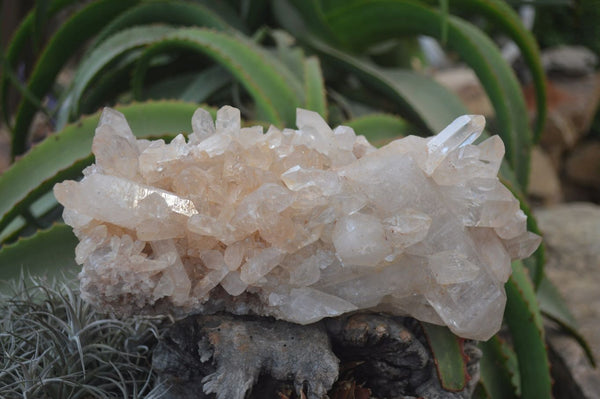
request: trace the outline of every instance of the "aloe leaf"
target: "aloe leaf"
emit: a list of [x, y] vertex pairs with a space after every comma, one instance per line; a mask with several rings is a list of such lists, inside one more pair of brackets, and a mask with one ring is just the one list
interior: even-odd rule
[[564, 299], [554, 284], [549, 279], [545, 277], [541, 282], [536, 293], [542, 314], [555, 322], [577, 341], [585, 353], [590, 363], [596, 368], [596, 363], [591, 349], [585, 338], [578, 332], [578, 327], [577, 322], [568, 308]]
[[300, 85], [286, 68], [275, 60], [269, 58], [254, 44], [238, 35], [226, 34], [199, 28], [182, 28], [178, 29], [153, 27], [135, 27], [114, 35], [92, 52], [88, 58], [81, 63], [73, 82], [74, 86], [70, 99], [73, 109], [73, 114], [77, 114], [77, 106], [85, 89], [96, 75], [117, 56], [126, 51], [139, 46], [160, 43], [164, 46], [183, 47], [193, 51], [199, 51], [215, 59], [218, 63], [231, 72], [254, 98], [259, 116], [269, 122], [278, 125], [291, 125], [295, 120], [295, 108], [303, 103], [303, 93]]
[[513, 273], [506, 285], [507, 303], [504, 319], [509, 328], [517, 357], [520, 376], [522, 398], [527, 399], [531, 398], [542, 399], [552, 397], [551, 386], [550, 367], [545, 345], [544, 331], [542, 318], [536, 297], [533, 285], [520, 261], [512, 262]]
[[200, 72], [181, 74], [167, 78], [154, 84], [147, 88], [147, 93], [143, 92], [145, 86], [144, 83], [146, 73], [153, 58], [162, 53], [173, 51], [176, 45], [169, 41], [162, 41], [150, 46], [144, 50], [141, 56], [137, 57], [136, 65], [132, 73], [131, 86], [134, 99], [141, 101], [151, 98], [158, 99], [162, 99], [173, 98], [188, 102], [194, 102], [199, 103], [204, 101], [212, 94], [232, 81], [232, 75], [224, 68], [219, 65], [212, 66]]
[[133, 49], [154, 43], [163, 38], [175, 28], [162, 26], [143, 26], [128, 29], [120, 32], [114, 35], [105, 41], [84, 59], [80, 64], [73, 79], [72, 88], [69, 90], [68, 103], [72, 106], [69, 113], [71, 117], [75, 116], [79, 114], [79, 103], [84, 91], [92, 80], [108, 64], [119, 56]]
[[[447, 46], [451, 51], [456, 51], [467, 64], [472, 67], [485, 89], [495, 109], [499, 133], [505, 141], [507, 157], [522, 187], [527, 187], [529, 164], [529, 155], [532, 143], [532, 135], [528, 125], [528, 117], [524, 98], [517, 80], [510, 67], [506, 63], [494, 43], [480, 30], [473, 25], [451, 15], [447, 19]], [[445, 17], [439, 12], [418, 2], [410, 0], [363, 0], [329, 8], [325, 14], [325, 23], [348, 48], [359, 50], [383, 40], [404, 35], [427, 35], [441, 40]], [[304, 11], [309, 5], [300, 6], [300, 0], [293, 3]]]
[[[89, 4], [69, 18], [57, 31], [52, 37], [41, 54], [31, 75], [28, 82], [28, 90], [40, 99], [44, 96], [52, 86], [58, 73], [74, 52], [80, 46], [110, 20], [124, 10], [136, 4], [137, 0], [126, 1], [116, 0], [99, 0]], [[23, 98], [16, 113], [12, 141], [12, 152], [13, 156], [19, 155], [25, 151], [28, 130], [36, 110], [35, 105]]]
[[201, 103], [206, 101], [210, 96], [230, 83], [232, 79], [231, 74], [223, 68], [219, 66], [213, 66], [201, 72], [177, 76], [167, 80], [159, 82], [147, 88], [147, 91], [144, 99], [154, 99], [175, 98], [187, 102]]
[[0, 281], [19, 277], [22, 272], [34, 275], [45, 275], [49, 277], [60, 277], [62, 273], [76, 270], [77, 266], [74, 260], [74, 249], [77, 244], [77, 240], [69, 226], [62, 224], [56, 224], [46, 230], [40, 231], [30, 237], [20, 239], [14, 243], [2, 246], [0, 250]]
[[396, 116], [388, 114], [370, 114], [345, 121], [343, 124], [353, 128], [357, 135], [364, 135], [372, 144], [377, 145], [383, 144], [393, 139], [399, 138], [410, 134], [409, 125], [402, 119]]
[[275, 49], [270, 52], [277, 58], [299, 79], [303, 80], [304, 74], [304, 69], [303, 64], [305, 57], [304, 50], [300, 47], [294, 47], [295, 42], [295, 38], [285, 31], [281, 30], [273, 30], [269, 29], [266, 33], [272, 38], [275, 43]]
[[[12, 86], [21, 97], [32, 104], [38, 109], [47, 114], [48, 113], [41, 101], [37, 96], [30, 91], [26, 84], [22, 82], [16, 72], [12, 68], [6, 61], [6, 60], [0, 52], [0, 59], [2, 67], [2, 75]], [[12, 134], [12, 129], [11, 125], [12, 121], [7, 121], [6, 123]], [[5, 117], [10, 119], [10, 114]], [[6, 108], [8, 108], [9, 104], [6, 104]]]
[[[134, 68], [131, 75], [131, 89], [134, 100], [140, 101], [143, 100], [143, 95], [144, 81], [148, 70], [153, 62], [153, 60], [163, 53], [170, 53], [177, 50], [177, 43], [174, 44], [168, 41], [158, 41], [149, 45], [141, 51], [141, 55], [137, 55]], [[145, 27], [141, 29], [148, 29]]]
[[319, 61], [317, 57], [310, 57], [303, 61], [304, 72], [305, 108], [318, 112], [327, 121], [327, 106], [325, 85]]
[[451, 391], [459, 391], [464, 389], [467, 379], [467, 375], [465, 359], [463, 351], [463, 340], [452, 333], [447, 327], [435, 325], [427, 323], [421, 323], [433, 354], [435, 360], [435, 364], [442, 387], [446, 390]]
[[390, 99], [400, 108], [399, 112], [413, 121], [415, 125], [422, 127], [425, 131], [421, 132], [422, 135], [438, 133], [458, 116], [469, 112], [455, 95], [441, 85], [430, 79], [415, 72], [404, 70], [385, 70], [371, 63], [338, 50], [312, 37], [307, 39], [308, 45], [320, 54], [322, 59], [341, 68], [353, 73], [367, 85]]
[[228, 30], [233, 29], [218, 14], [203, 4], [189, 3], [173, 0], [163, 0], [142, 3], [124, 12], [110, 22], [95, 38], [91, 48], [95, 48], [111, 36], [122, 30], [128, 29], [134, 26], [143, 25], [147, 25], [155, 23], [167, 24], [177, 26], [199, 26], [221, 30]]
[[518, 15], [505, 1], [495, 0], [454, 0], [450, 2], [450, 6], [457, 9], [462, 10], [472, 11], [483, 16], [494, 25], [499, 27], [503, 33], [510, 37], [519, 48], [522, 55], [531, 73], [536, 95], [536, 103], [537, 111], [535, 129], [535, 141], [538, 141], [543, 130], [547, 112], [545, 76], [536, 40], [532, 33], [524, 27]]
[[207, 54], [232, 73], [245, 88], [255, 100], [259, 119], [281, 126], [283, 125], [290, 126], [295, 122], [295, 109], [303, 103], [304, 99], [302, 88], [291, 72], [282, 64], [276, 60], [268, 57], [268, 55], [248, 40], [238, 35], [234, 36], [202, 29], [186, 28], [172, 33], [169, 38], [193, 49]]
[[223, 19], [227, 24], [236, 29], [236, 30], [245, 34], [249, 34], [250, 32], [246, 24], [246, 21], [243, 20], [238, 13], [233, 7], [232, 2], [209, 0], [194, 0], [194, 2], [201, 4], [209, 8]]
[[49, 17], [48, 13], [48, 9], [50, 4], [49, 0], [35, 0], [35, 7], [33, 11], [34, 15], [33, 30], [32, 40], [34, 51], [37, 52], [41, 46], [41, 42], [43, 38], [43, 34], [47, 24]]
[[471, 395], [471, 399], [493, 399], [489, 392], [487, 390], [485, 386], [485, 384], [484, 386], [480, 380], [476, 386], [472, 396]]
[[281, 30], [264, 29], [264, 33], [255, 34], [253, 38], [256, 43], [261, 41], [257, 36], [263, 36], [267, 34], [275, 41], [276, 48], [265, 50], [263, 46], [258, 48], [263, 52], [264, 56], [271, 59], [274, 65], [293, 88], [298, 96], [303, 99], [306, 95], [305, 66], [306, 57], [303, 49], [299, 47], [295, 47], [295, 38], [286, 32]]
[[[142, 50], [140, 49], [135, 49], [118, 57], [111, 66], [111, 68], [105, 71], [96, 78], [88, 91], [86, 91], [80, 102], [80, 113], [85, 114], [95, 113], [101, 107], [114, 102], [118, 95], [129, 90], [129, 83], [131, 71]], [[61, 105], [55, 113], [55, 131], [61, 131], [70, 120], [71, 102], [70, 91], [66, 90], [61, 97], [58, 102]]]
[[[94, 113], [103, 106], [113, 103], [118, 101], [119, 95], [129, 92], [130, 88], [131, 71], [142, 50], [141, 49], [128, 52], [118, 59], [114, 66], [100, 74], [83, 96], [80, 103], [80, 109], [82, 114], [89, 114]], [[66, 106], [61, 106], [55, 116], [55, 131], [62, 130], [68, 122], [69, 118], [68, 111], [70, 107]], [[68, 97], [68, 92], [66, 92], [64, 97]], [[61, 98], [58, 103], [63, 103]]]
[[[99, 116], [99, 115], [88, 116], [58, 132], [39, 144], [11, 166], [0, 178], [0, 190], [3, 194], [0, 198], [0, 232], [18, 215], [37, 199], [50, 190], [56, 182], [77, 177], [83, 168], [92, 162], [91, 148], [92, 140]], [[198, 105], [171, 101], [161, 101], [124, 106], [115, 108], [124, 113], [134, 133], [141, 137], [153, 136], [190, 131], [190, 119]]]
[[53, 192], [47, 192], [38, 199], [30, 206], [29, 210], [31, 218], [35, 219], [35, 224], [28, 223], [30, 221], [22, 216], [20, 216], [14, 219], [0, 234], [0, 243], [9, 243], [15, 241], [20, 237], [32, 234], [28, 230], [35, 228], [47, 227], [55, 221], [58, 215], [58, 207], [60, 206], [54, 197]]
[[[546, 249], [545, 244], [543, 241], [536, 250], [533, 255], [523, 261], [529, 272], [535, 288], [537, 290], [544, 277], [544, 269], [546, 261]], [[534, 215], [526, 201], [524, 196], [517, 196], [520, 202], [520, 206], [527, 217], [527, 228], [528, 230], [541, 236], [543, 235], [538, 226]]]
[[248, 25], [250, 29], [255, 30], [259, 28], [264, 24], [265, 16], [268, 12], [270, 0], [242, 0], [240, 7], [240, 14], [243, 19]]
[[[284, 27], [296, 36], [305, 33], [307, 26], [312, 33], [336, 47], [342, 44], [337, 37], [328, 24], [327, 18], [322, 6], [332, 3], [332, 7], [336, 2], [326, 2], [318, 0], [281, 0], [273, 2], [273, 5], [275, 14]], [[345, 5], [349, 5], [352, 1], [347, 1]], [[298, 10], [302, 16], [297, 15]]]
[[510, 347], [496, 335], [486, 342], [481, 342], [479, 345], [483, 353], [480, 363], [480, 383], [484, 386], [489, 398], [496, 399], [517, 399], [517, 388], [513, 383], [513, 379], [518, 376], [518, 370], [512, 370], [512, 365], [516, 360], [516, 356]]
[[[10, 71], [14, 71], [23, 52], [31, 42], [35, 21], [35, 11], [30, 11], [14, 33], [9, 43], [3, 56], [3, 60], [6, 64], [3, 67], [3, 73], [0, 77], [0, 102], [5, 122], [7, 126], [12, 126], [10, 110], [7, 103], [10, 78], [6, 73], [7, 67]], [[47, 8], [47, 17], [50, 18], [59, 11], [78, 0], [54, 0]]]

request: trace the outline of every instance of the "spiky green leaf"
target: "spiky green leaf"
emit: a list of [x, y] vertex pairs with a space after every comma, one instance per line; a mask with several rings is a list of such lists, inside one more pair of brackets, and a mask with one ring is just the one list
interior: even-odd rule
[[435, 364], [442, 387], [447, 390], [452, 391], [459, 391], [464, 389], [467, 379], [467, 373], [464, 353], [463, 352], [463, 340], [452, 333], [447, 327], [435, 325], [427, 323], [421, 323], [433, 354], [435, 360]]
[[233, 29], [219, 15], [205, 5], [201, 4], [171, 0], [161, 0], [155, 1], [145, 2], [127, 10], [114, 19], [108, 24], [98, 34], [95, 38], [91, 48], [95, 48], [107, 39], [120, 31], [136, 26], [154, 24], [166, 24], [176, 26], [195, 26], [211, 28], [219, 30], [228, 30]]
[[[79, 122], [68, 126], [62, 131], [53, 135], [35, 147], [18, 161], [0, 177], [0, 190], [3, 194], [0, 198], [0, 232], [18, 215], [26, 210], [29, 205], [53, 187], [55, 183], [65, 179], [77, 177], [82, 169], [93, 161], [91, 154], [91, 146], [95, 128], [98, 122], [99, 114], [82, 118]], [[190, 119], [197, 106], [193, 104], [177, 102], [162, 101], [136, 104], [115, 108], [125, 114], [135, 134], [142, 136], [155, 136], [190, 131]]]
[[323, 79], [321, 68], [318, 58], [314, 57], [309, 57], [303, 61], [304, 71], [304, 80], [305, 102], [304, 107], [317, 112], [327, 121], [327, 107], [325, 83]]
[[23, 272], [34, 275], [47, 275], [51, 277], [60, 277], [61, 273], [75, 270], [77, 266], [74, 260], [74, 251], [77, 241], [70, 227], [63, 224], [55, 224], [49, 229], [40, 231], [32, 236], [20, 239], [13, 244], [5, 245], [0, 248], [0, 281], [15, 278]]
[[479, 345], [483, 353], [480, 363], [480, 383], [485, 387], [485, 391], [490, 399], [517, 399], [517, 388], [513, 383], [513, 379], [518, 377], [518, 370], [513, 369], [513, 366], [516, 362], [516, 356], [508, 344], [495, 336], [485, 342], [481, 342]]
[[220, 66], [212, 66], [200, 72], [187, 74], [182, 74], [165, 79], [148, 86], [142, 94], [142, 100], [155, 99], [167, 99], [171, 98], [189, 102], [199, 103], [206, 102], [210, 96], [231, 83], [232, 77], [230, 73]]
[[66, 101], [69, 111], [66, 113], [72, 117], [79, 115], [79, 106], [81, 98], [85, 90], [91, 82], [100, 72], [104, 68], [118, 57], [133, 49], [155, 43], [164, 38], [168, 33], [173, 31], [175, 28], [164, 26], [143, 26], [131, 28], [120, 32], [105, 41], [82, 61], [77, 69]]
[[[124, 10], [136, 4], [138, 0], [123, 1], [119, 0], [101, 0], [90, 3], [69, 18], [57, 31], [52, 37], [37, 61], [36, 65], [29, 79], [27, 85], [29, 92], [41, 99], [47, 93], [54, 83], [56, 76], [75, 51], [104, 26], [109, 21]], [[30, 124], [36, 111], [37, 107], [25, 98], [21, 102], [16, 114], [12, 140], [12, 152], [13, 156], [21, 154], [25, 151], [26, 142]]]
[[161, 46], [183, 48], [204, 53], [212, 58], [235, 76], [255, 100], [259, 119], [279, 125], [291, 125], [295, 120], [295, 108], [302, 104], [304, 96], [301, 85], [287, 68], [276, 60], [268, 57], [266, 53], [251, 42], [239, 35], [226, 34], [206, 29], [194, 28], [184, 28], [176, 29], [165, 27], [151, 27], [141, 26], [122, 31], [108, 39], [96, 49], [80, 65], [74, 79], [73, 88], [68, 102], [72, 108], [72, 115], [78, 115], [77, 107], [83, 93], [97, 74], [119, 55], [138, 46], [161, 43]]
[[[533, 83], [535, 90], [537, 111], [535, 129], [535, 140], [538, 141], [542, 132], [547, 113], [546, 94], [545, 75], [542, 64], [538, 46], [535, 38], [531, 32], [522, 24], [519, 16], [507, 2], [500, 0], [455, 0], [450, 2], [450, 6], [459, 10], [473, 12], [483, 16], [495, 26], [500, 28], [502, 32], [512, 39], [519, 49], [531, 73]], [[430, 3], [434, 4], [438, 1], [430, 0]]]
[[534, 398], [544, 399], [552, 397], [551, 386], [550, 367], [545, 345], [545, 336], [542, 318], [536, 297], [533, 285], [526, 272], [521, 261], [516, 261], [512, 263], [513, 273], [506, 286], [507, 302], [505, 313], [505, 320], [509, 328], [517, 357], [520, 376], [522, 398], [527, 399]]
[[399, 113], [409, 118], [418, 126], [422, 127], [421, 134], [425, 135], [439, 132], [457, 117], [468, 112], [458, 98], [444, 87], [432, 80], [418, 73], [406, 70], [385, 70], [371, 63], [338, 50], [315, 38], [307, 38], [307, 43], [327, 61], [338, 67], [353, 73], [367, 85], [391, 100], [399, 107]]
[[390, 140], [402, 137], [410, 134], [409, 125], [402, 119], [396, 116], [388, 114], [370, 114], [347, 121], [342, 124], [352, 127], [355, 131], [357, 135], [364, 135], [369, 141], [375, 145], [382, 144]]
[[[8, 90], [11, 77], [7, 70], [14, 72], [18, 62], [22, 56], [27, 47], [31, 45], [35, 21], [35, 11], [30, 11], [15, 31], [3, 55], [3, 72], [0, 78], [0, 103], [5, 122], [8, 126], [12, 126], [11, 120], [10, 110], [8, 106]], [[54, 0], [47, 8], [47, 18], [50, 18], [64, 8], [78, 0]]]
[[[458, 53], [464, 61], [472, 67], [485, 89], [494, 107], [498, 124], [499, 133], [505, 141], [507, 157], [522, 187], [527, 187], [529, 164], [529, 154], [532, 143], [532, 134], [528, 125], [528, 117], [524, 98], [517, 80], [509, 65], [504, 61], [497, 47], [483, 32], [473, 25], [457, 17], [449, 16], [444, 26], [445, 17], [440, 12], [417, 1], [411, 0], [359, 0], [347, 2], [326, 2], [327, 8], [324, 12], [319, 2], [315, 1], [306, 2], [293, 0], [294, 5], [307, 15], [313, 13], [320, 15], [318, 21], [323, 21], [327, 26], [346, 47], [357, 51], [384, 40], [405, 35], [426, 35], [439, 39], [443, 36], [443, 27], [447, 25], [447, 48]], [[310, 10], [311, 7], [319, 10]]]

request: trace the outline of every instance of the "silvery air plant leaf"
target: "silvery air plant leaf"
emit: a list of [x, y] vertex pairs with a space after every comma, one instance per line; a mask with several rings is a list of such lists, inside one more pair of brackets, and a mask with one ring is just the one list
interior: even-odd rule
[[483, 116], [461, 116], [433, 138], [405, 137], [378, 149], [348, 127], [340, 126], [332, 130], [316, 112], [297, 109], [298, 130], [255, 127], [241, 128], [240, 111], [227, 105], [219, 110], [215, 122], [206, 110], [198, 109], [192, 117], [192, 133], [187, 140], [181, 134], [169, 142], [136, 140], [123, 114], [105, 108], [92, 143], [97, 163], [85, 169], [82, 181], [64, 181], [53, 188], [57, 199], [65, 206], [64, 221], [73, 227], [80, 241], [75, 258], [83, 267], [80, 278], [83, 297], [97, 307], [123, 314], [168, 312], [181, 315], [226, 310], [233, 313], [267, 315], [303, 325], [364, 308], [387, 312], [447, 326], [459, 336], [486, 341], [499, 329], [506, 301], [504, 286], [511, 272], [510, 260], [528, 257], [540, 244], [540, 237], [526, 230], [526, 217], [513, 195], [498, 181], [497, 174], [505, 149], [498, 135], [474, 145], [485, 124]]

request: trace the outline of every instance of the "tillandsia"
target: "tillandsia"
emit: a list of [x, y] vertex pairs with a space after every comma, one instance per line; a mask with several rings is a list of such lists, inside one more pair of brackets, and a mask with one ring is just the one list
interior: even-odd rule
[[506, 301], [504, 285], [511, 273], [511, 260], [528, 257], [540, 244], [540, 237], [526, 230], [527, 219], [514, 195], [496, 177], [505, 152], [501, 139], [495, 135], [475, 145], [486, 123], [482, 116], [460, 116], [435, 137], [407, 136], [378, 149], [345, 125], [332, 130], [317, 112], [297, 109], [297, 130], [271, 127], [264, 134], [261, 126], [241, 127], [240, 111], [227, 105], [218, 110], [215, 122], [209, 112], [199, 108], [192, 117], [192, 132], [187, 139], [179, 134], [171, 142], [136, 140], [123, 114], [106, 107], [97, 126], [92, 148], [97, 162], [84, 170], [83, 180], [58, 183], [54, 189], [57, 200], [66, 207], [63, 216], [79, 239], [75, 260], [84, 266], [79, 276], [83, 298], [100, 307], [124, 314], [140, 312], [206, 313], [221, 310], [239, 314], [260, 314], [302, 324], [363, 309], [388, 312], [448, 326], [457, 336], [485, 341], [499, 330]]

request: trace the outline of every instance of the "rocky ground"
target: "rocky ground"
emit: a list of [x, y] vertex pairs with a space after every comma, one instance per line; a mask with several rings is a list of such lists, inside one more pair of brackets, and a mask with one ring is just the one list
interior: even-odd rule
[[[579, 325], [579, 330], [589, 343], [596, 359], [600, 359], [600, 275], [600, 213], [600, 206], [591, 203], [576, 202], [557, 205], [537, 210], [535, 213], [547, 247], [547, 255], [546, 274], [562, 294]], [[600, 371], [591, 367], [580, 347], [574, 341], [557, 330], [550, 328], [548, 332], [548, 343], [557, 361], [572, 371], [573, 379], [572, 384], [581, 392], [572, 392], [567, 397], [600, 398]]]

